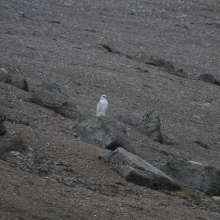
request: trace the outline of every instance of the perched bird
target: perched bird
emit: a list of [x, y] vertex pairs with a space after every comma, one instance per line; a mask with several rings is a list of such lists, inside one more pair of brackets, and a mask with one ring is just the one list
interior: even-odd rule
[[96, 116], [105, 116], [108, 105], [108, 101], [106, 99], [106, 95], [102, 95], [99, 102], [98, 101], [97, 107]]

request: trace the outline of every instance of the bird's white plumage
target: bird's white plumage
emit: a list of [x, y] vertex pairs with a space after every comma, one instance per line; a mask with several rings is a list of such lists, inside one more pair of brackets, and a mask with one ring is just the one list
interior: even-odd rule
[[96, 115], [99, 116], [105, 116], [108, 105], [108, 101], [106, 99], [106, 95], [102, 95], [99, 102], [98, 101]]

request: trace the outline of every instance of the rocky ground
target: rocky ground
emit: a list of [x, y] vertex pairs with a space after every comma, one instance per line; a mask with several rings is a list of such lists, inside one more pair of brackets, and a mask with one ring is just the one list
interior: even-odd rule
[[[215, 0], [185, 0], [130, 1], [108, 0], [85, 0], [81, 1], [71, 0], [0, 0], [0, 9], [0, 145], [0, 219], [52, 219], [171, 219], [220, 219], [220, 191], [207, 195], [191, 183], [170, 173], [164, 168], [169, 161], [177, 158], [183, 161], [193, 161], [216, 170], [215, 182], [219, 188], [220, 122], [219, 114], [220, 104], [219, 70], [220, 66], [220, 2]], [[181, 185], [181, 190], [171, 191], [164, 189], [156, 190], [127, 181], [99, 159], [108, 151], [90, 140], [77, 130], [78, 124], [95, 116], [96, 106], [102, 94], [106, 94], [109, 105], [106, 116], [115, 120], [121, 115], [142, 115], [156, 109], [160, 118], [160, 129], [163, 139], [158, 142], [153, 140], [134, 127], [119, 120], [126, 131], [126, 136], [136, 155], [167, 174]], [[43, 83], [54, 83], [57, 87], [44, 103], [40, 102], [38, 97], [32, 98], [35, 90], [37, 95]], [[73, 114], [65, 109], [75, 109]], [[54, 106], [53, 99], [60, 103]]]

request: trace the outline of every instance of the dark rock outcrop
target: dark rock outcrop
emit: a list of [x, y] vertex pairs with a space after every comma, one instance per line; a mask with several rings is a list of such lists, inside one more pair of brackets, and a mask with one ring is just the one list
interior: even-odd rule
[[132, 182], [138, 185], [145, 186], [156, 190], [160, 189], [173, 190], [178, 190], [181, 188], [180, 185], [171, 178], [164, 173], [134, 154], [130, 153], [125, 150], [121, 148], [119, 148], [112, 152], [107, 152], [106, 154], [102, 155], [100, 159], [109, 166], [113, 168], [115, 170], [123, 177], [128, 181]]
[[82, 117], [80, 113], [76, 110], [76, 106], [70, 96], [60, 90], [56, 83], [47, 83], [43, 82], [43, 83], [29, 93], [28, 100], [28, 101], [41, 105], [58, 113], [64, 116], [65, 117], [75, 120], [76, 119], [82, 119]]
[[209, 74], [200, 74], [199, 79], [200, 80], [204, 81], [205, 82], [214, 84], [219, 86], [220, 85], [219, 81], [216, 80], [213, 75]]
[[209, 148], [207, 144], [199, 140], [195, 140], [194, 143], [195, 143], [201, 147], [207, 149]]
[[214, 167], [208, 166], [203, 165], [203, 164], [192, 161], [186, 161], [174, 158], [173, 158], [163, 167], [163, 171], [170, 174], [181, 181], [189, 184], [208, 195], [213, 196], [219, 196], [220, 194], [220, 170]]
[[160, 119], [158, 114], [155, 110], [148, 113], [146, 113], [142, 115], [125, 115], [125, 114], [117, 116], [117, 120], [118, 119], [131, 126], [138, 130], [153, 140], [158, 142], [161, 143], [162, 143], [162, 135], [160, 129]]
[[28, 85], [26, 80], [23, 76], [19, 75], [12, 75], [8, 73], [6, 72], [8, 71], [4, 71], [4, 68], [1, 68], [0, 71], [0, 81], [6, 83], [8, 83], [18, 88], [23, 90], [28, 91]]
[[6, 129], [4, 125], [4, 122], [6, 118], [5, 116], [1, 111], [0, 109], [0, 135], [2, 135], [6, 133]]
[[131, 145], [130, 144], [127, 138], [125, 133], [125, 129], [121, 124], [121, 123], [114, 119], [110, 117], [106, 117], [102, 116], [103, 117], [95, 117], [91, 118], [88, 120], [81, 123], [77, 126], [76, 130], [83, 135], [89, 140], [102, 147], [110, 150], [114, 150], [118, 148], [119, 147], [121, 147], [125, 149], [130, 152], [135, 153], [135, 151]]
[[150, 65], [158, 67], [163, 68], [170, 73], [177, 76], [181, 77], [186, 78], [186, 75], [183, 69], [181, 68], [174, 68], [173, 64], [169, 61], [167, 61], [162, 58], [150, 55], [148, 55], [143, 52], [137, 52], [137, 53], [127, 56], [131, 59], [144, 63], [148, 65]]

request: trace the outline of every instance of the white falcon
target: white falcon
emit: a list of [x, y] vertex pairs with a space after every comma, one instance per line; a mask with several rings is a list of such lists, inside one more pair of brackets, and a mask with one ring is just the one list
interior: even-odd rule
[[108, 102], [106, 98], [106, 95], [102, 95], [99, 102], [98, 101], [97, 107], [96, 116], [104, 116], [106, 115], [106, 111], [108, 106]]

